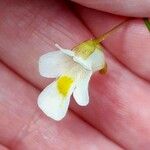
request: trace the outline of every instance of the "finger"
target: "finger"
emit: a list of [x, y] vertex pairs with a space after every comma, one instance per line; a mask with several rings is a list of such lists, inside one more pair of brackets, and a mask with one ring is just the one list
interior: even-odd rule
[[90, 88], [90, 105], [85, 108], [79, 108], [75, 103], [72, 108], [74, 110], [87, 121], [91, 123], [94, 126], [101, 131], [107, 136], [113, 139], [122, 146], [127, 149], [135, 149], [139, 150], [144, 147], [147, 150], [149, 149], [150, 143], [149, 139], [150, 133], [150, 120], [149, 122], [150, 114], [150, 109], [149, 111], [150, 104], [149, 100], [150, 94], [149, 95], [150, 86], [149, 84], [135, 76], [125, 69], [122, 65], [118, 65], [118, 63], [112, 59], [107, 57], [108, 71], [105, 76], [100, 76], [99, 73], [94, 75], [91, 81]]
[[[131, 21], [129, 21], [120, 28], [103, 42], [104, 45], [109, 51], [114, 56], [122, 63], [139, 76], [147, 80], [150, 80], [150, 66], [149, 68], [150, 60], [150, 53], [149, 49], [150, 45], [150, 35], [143, 21], [139, 19], [131, 19]], [[95, 11], [96, 10], [87, 9], [84, 7], [78, 7], [78, 12], [79, 10], [80, 15], [88, 27], [94, 34], [96, 36], [98, 36], [107, 31], [114, 26], [125, 20], [125, 18], [101, 12]]]
[[76, 117], [71, 111], [68, 116], [61, 122], [55, 122], [46, 117], [42, 114], [41, 114], [37, 108], [36, 102], [39, 91], [21, 79], [1, 64], [0, 65], [1, 74], [0, 83], [0, 115], [1, 121], [0, 126], [0, 142], [15, 150], [34, 149], [40, 150], [41, 148], [46, 150], [49, 149], [76, 149], [77, 144], [79, 149], [99, 149], [100, 146], [103, 149], [107, 149], [122, 150], [118, 146], [109, 140], [80, 119]]
[[80, 0], [71, 0], [78, 3], [84, 6], [86, 6], [90, 8], [92, 8], [106, 12], [112, 13], [114, 14], [127, 16], [142, 17], [150, 17], [150, 1], [148, 0], [142, 0], [144, 1], [138, 0], [134, 1], [128, 0], [124, 1], [112, 0], [111, 1], [107, 0], [86, 0], [84, 1]]
[[[148, 108], [150, 106], [149, 99], [149, 94], [147, 90], [150, 90], [150, 85], [147, 83], [148, 86], [144, 87], [136, 78], [131, 78], [131, 73], [124, 72], [123, 65], [120, 69], [115, 68], [113, 64], [112, 68], [111, 65], [114, 63], [108, 63], [109, 68], [108, 73], [105, 77], [100, 80], [95, 77], [92, 81], [91, 92], [91, 97], [93, 97], [95, 104], [91, 104], [91, 110], [95, 110], [95, 112], [89, 114], [90, 118], [96, 117], [100, 114], [99, 118], [99, 122], [95, 123], [95, 119], [93, 119], [93, 124], [106, 133], [107, 132], [109, 136], [115, 136], [114, 139], [121, 142], [127, 149], [139, 149], [143, 148], [145, 149], [149, 149], [149, 141], [143, 140], [142, 139], [148, 138], [150, 134], [149, 122], [150, 112]], [[149, 34], [147, 30], [141, 22], [134, 26], [135, 22], [131, 21], [129, 26], [127, 26], [125, 32], [120, 33], [121, 28], [117, 33], [114, 33], [108, 40], [104, 41], [104, 45], [108, 48], [112, 55], [116, 56], [118, 60], [122, 62], [128, 67], [133, 66], [131, 69], [137, 73], [137, 74], [146, 79], [149, 79], [149, 70], [148, 65], [150, 59], [146, 56], [147, 54], [149, 58], [149, 49], [148, 51], [149, 43]], [[123, 21], [124, 18], [111, 15], [104, 13], [93, 11], [87, 10], [82, 8], [80, 13], [81, 17], [87, 25], [89, 29], [91, 29], [96, 36], [101, 34], [111, 28], [113, 25]], [[89, 109], [83, 112], [83, 116], [85, 117], [89, 111]], [[123, 52], [120, 44], [125, 45], [126, 48]], [[130, 40], [134, 42], [132, 43], [128, 40], [124, 42], [124, 39], [122, 42], [122, 38], [126, 39], [130, 38]], [[140, 47], [141, 39], [142, 41], [143, 48], [139, 49], [138, 46]], [[142, 55], [141, 49], [144, 50]], [[95, 105], [100, 107], [95, 108]], [[138, 62], [139, 66], [135, 64]], [[93, 88], [97, 86], [96, 90]], [[138, 71], [137, 68], [141, 68]], [[125, 33], [129, 30], [130, 32]], [[132, 139], [129, 138], [131, 135]], [[140, 38], [140, 33], [142, 33]], [[116, 136], [116, 131], [118, 136]], [[135, 143], [132, 142], [135, 140]], [[100, 18], [102, 18], [100, 22]], [[134, 32], [134, 36], [132, 35]], [[128, 140], [126, 140], [128, 136]], [[78, 113], [81, 114], [81, 112]]]
[[[109, 59], [108, 65], [110, 69], [109, 74], [103, 77], [95, 76], [92, 82], [93, 86], [91, 93], [91, 99], [93, 99], [88, 107], [84, 108], [78, 108], [73, 107], [74, 110], [85, 119], [109, 136], [112, 139], [118, 142], [127, 148], [133, 149], [139, 149], [143, 145], [147, 147], [149, 146], [149, 134], [145, 134], [146, 132], [149, 133], [149, 114], [149, 103], [148, 99], [149, 95], [149, 87], [146, 82], [137, 77], [117, 62], [112, 59], [113, 58], [108, 57], [107, 62]], [[37, 25], [34, 19], [31, 26], [26, 27], [26, 32], [16, 27], [13, 31], [7, 30], [11, 27], [4, 22], [8, 20], [8, 16], [11, 22], [15, 22], [15, 16], [12, 21], [12, 19], [7, 11], [3, 10], [5, 15], [3, 18], [3, 32], [1, 32], [1, 51], [1, 59], [10, 66], [17, 72], [21, 75], [28, 80], [41, 88], [46, 86], [42, 78], [39, 77], [38, 72], [38, 67], [37, 62], [40, 55], [44, 53], [54, 49], [49, 45], [47, 45], [48, 50], [45, 50], [47, 41], [50, 42], [52, 41], [46, 37], [52, 38], [50, 37], [56, 33], [55, 27], [58, 27], [65, 26], [65, 30], [63, 27], [53, 38], [58, 42], [64, 42], [63, 46], [70, 48], [74, 46], [74, 43], [70, 43], [75, 36], [75, 42], [80, 41], [80, 42], [90, 37], [89, 33], [81, 24], [78, 20], [61, 6], [54, 8], [56, 9], [51, 15], [51, 11], [47, 10], [38, 16], [40, 19], [44, 17], [44, 21]], [[53, 19], [49, 17], [53, 15], [55, 19], [55, 24], [53, 21], [53, 27], [51, 27], [51, 23]], [[32, 27], [32, 34], [30, 38], [23, 35], [27, 35], [31, 33], [30, 27]], [[61, 14], [60, 18], [55, 17], [60, 11], [57, 10], [61, 10]], [[20, 19], [24, 14], [18, 13], [18, 8], [15, 13], [20, 15]], [[31, 4], [31, 10], [35, 10], [35, 6]], [[70, 29], [71, 24], [67, 22], [71, 22], [73, 22], [71, 30]], [[18, 32], [21, 37], [15, 37]], [[67, 37], [68, 33], [71, 37], [71, 39]], [[49, 16], [42, 16], [47, 13]], [[60, 26], [60, 22], [64, 24]], [[13, 52], [9, 50], [13, 48]], [[137, 91], [140, 91], [141, 95], [137, 95], [140, 93]], [[135, 116], [137, 112], [139, 116]], [[144, 134], [141, 130], [145, 130]], [[45, 28], [45, 21], [47, 26]], [[30, 52], [26, 53], [28, 49]], [[68, 18], [72, 18], [72, 21]], [[11, 28], [15, 28], [12, 25]], [[141, 110], [138, 112], [135, 110]], [[146, 112], [148, 113], [145, 117]], [[141, 119], [143, 121], [138, 121]], [[13, 47], [11, 46], [13, 43]], [[134, 118], [133, 120], [130, 118]]]
[[9, 150], [9, 149], [2, 145], [0, 145], [0, 150]]
[[[91, 128], [85, 123], [83, 122], [72, 114], [70, 114], [66, 120], [59, 124], [50, 120], [49, 118], [45, 117], [37, 112], [36, 114], [36, 100], [39, 93], [36, 89], [33, 89], [28, 85], [22, 81], [18, 82], [19, 78], [11, 74], [6, 68], [2, 67], [0, 70], [5, 70], [1, 75], [1, 91], [4, 91], [5, 93], [1, 92], [4, 99], [8, 100], [8, 106], [5, 100], [1, 102], [5, 104], [0, 105], [2, 108], [0, 109], [3, 113], [2, 117], [1, 133], [1, 142], [9, 145], [10, 143], [14, 146], [17, 145], [17, 148], [20, 149], [28, 148], [33, 149], [43, 148], [48, 149], [58, 149], [58, 146], [65, 149], [74, 148], [77, 146], [79, 149], [81, 144], [84, 149], [87, 147], [93, 149], [93, 144], [95, 149], [99, 149], [100, 146], [104, 149], [108, 149], [113, 148], [113, 143], [106, 139], [98, 132]], [[27, 73], [30, 69], [30, 74], [35, 73], [35, 69], [33, 69], [30, 61], [33, 60], [36, 69], [36, 65], [37, 61], [34, 56], [38, 57], [39, 53], [35, 50], [38, 49], [43, 46], [47, 43], [45, 40], [43, 41], [44, 36], [41, 37], [43, 39], [38, 39], [40, 44], [37, 43], [37, 35], [32, 37], [30, 42], [28, 44], [32, 47], [25, 47], [28, 45], [24, 43], [24, 39], [29, 40], [26, 36], [21, 38], [21, 33], [28, 35], [28, 31], [24, 32], [23, 28], [20, 29], [20, 39], [16, 43], [18, 48], [21, 46], [22, 48], [22, 52], [13, 47], [13, 55], [8, 55], [13, 58], [19, 51], [20, 53], [18, 59], [17, 58], [18, 63], [22, 60], [23, 63], [24, 60], [29, 61], [29, 68], [25, 68], [28, 66], [22, 66], [22, 63], [16, 67], [17, 69], [19, 66]], [[33, 2], [31, 5], [27, 5], [27, 8], [31, 8], [31, 10], [35, 10], [36, 8]], [[1, 47], [1, 53], [4, 57], [7, 48]], [[20, 7], [16, 9], [18, 3], [14, 3], [11, 5], [11, 9], [13, 9], [13, 4], [17, 12]], [[33, 55], [26, 55], [26, 54], [28, 48], [30, 50], [33, 48], [33, 51], [28, 52]], [[3, 25], [5, 24], [1, 24], [1, 28], [5, 29], [8, 27]], [[34, 50], [33, 41], [38, 44], [36, 46]], [[12, 33], [8, 31], [12, 37], [17, 35]], [[41, 84], [43, 80], [36, 80]], [[47, 12], [43, 13], [45, 14], [49, 13], [49, 7]], [[114, 149], [118, 149], [118, 147], [114, 145]], [[67, 141], [69, 141], [70, 146], [68, 147]], [[15, 13], [19, 14], [24, 16], [24, 11], [22, 15], [21, 13]], [[9, 21], [15, 21], [15, 19], [11, 20], [11, 16]], [[48, 4], [45, 3], [44, 5], [46, 8]], [[6, 10], [10, 11], [10, 7]], [[14, 38], [10, 39], [7, 40], [10, 41]], [[15, 40], [10, 44], [11, 46]], [[37, 79], [40, 77], [36, 75]], [[5, 89], [8, 93], [6, 95]], [[40, 3], [41, 4], [43, 8], [43, 3]], [[60, 9], [58, 6], [56, 9]], [[40, 53], [44, 53], [41, 50]], [[37, 7], [40, 9], [42, 7]], [[16, 101], [16, 96], [18, 97]], [[24, 44], [22, 46], [20, 44]], [[19, 90], [19, 97], [18, 95]], [[6, 137], [4, 136], [9, 135]], [[25, 19], [22, 20], [25, 21]], [[0, 42], [3, 43], [3, 41]], [[14, 141], [11, 140], [14, 139]]]
[[[0, 44], [1, 42], [0, 49], [0, 53], [1, 53], [0, 57], [3, 61], [8, 60], [9, 57], [13, 57], [15, 60], [10, 59], [8, 63], [13, 65], [10, 67], [16, 68], [16, 71], [24, 77], [28, 76], [30, 81], [34, 82], [38, 81], [38, 87], [44, 82], [46, 83], [48, 80], [41, 78], [39, 74], [38, 67], [38, 60], [41, 55], [51, 50], [55, 50], [57, 48], [53, 45], [58, 42], [60, 45], [65, 47], [70, 48], [74, 45], [74, 46], [80, 42], [85, 40], [85, 38], [91, 38], [90, 34], [87, 30], [83, 29], [83, 25], [66, 9], [64, 4], [56, 5], [56, 2], [52, 1], [48, 2], [47, 0], [44, 5], [42, 1], [29, 3], [22, 3], [21, 8], [17, 1], [7, 4], [6, 1], [1, 9], [2, 13], [1, 14], [1, 30]], [[21, 64], [15, 62], [23, 62], [26, 61], [24, 66]], [[83, 36], [79, 36], [81, 31]], [[55, 5], [55, 8], [50, 6]], [[57, 13], [62, 14], [57, 16]], [[69, 23], [71, 21], [73, 25]], [[8, 45], [7, 42], [11, 42]], [[30, 75], [32, 70], [32, 76]], [[21, 71], [24, 70], [24, 72]]]

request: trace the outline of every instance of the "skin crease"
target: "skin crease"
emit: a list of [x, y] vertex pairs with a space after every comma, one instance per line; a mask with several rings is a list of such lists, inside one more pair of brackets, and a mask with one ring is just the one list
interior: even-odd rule
[[148, 0], [124, 0], [126, 1], [120, 0], [88, 0], [71, 0], [78, 3], [82, 5], [87, 7], [96, 9], [101, 11], [108, 12], [114, 14], [126, 16], [141, 17], [149, 17], [150, 15], [150, 1]]
[[[149, 45], [146, 38], [149, 34], [140, 20], [130, 21], [130, 25], [126, 27], [128, 32], [125, 34], [122, 33], [123, 27], [115, 33], [117, 35], [111, 37], [103, 43], [106, 48], [106, 57], [109, 69], [107, 74], [103, 76], [97, 73], [93, 75], [90, 84], [90, 104], [86, 107], [79, 107], [72, 100], [71, 109], [74, 110], [69, 112], [65, 119], [60, 122], [56, 122], [46, 117], [37, 107], [36, 101], [39, 93], [39, 89], [42, 89], [52, 81], [51, 79], [46, 79], [40, 76], [38, 72], [38, 60], [41, 55], [52, 50], [57, 50], [54, 46], [55, 42], [66, 48], [71, 48], [82, 41], [93, 37], [92, 33], [96, 36], [100, 33], [107, 30], [125, 18], [101, 12], [96, 13], [91, 10], [83, 9], [76, 7], [76, 11], [84, 22], [84, 26], [80, 21], [63, 2], [51, 1], [21, 1], [1, 1], [0, 8], [1, 11], [0, 16], [0, 58], [2, 62], [0, 66], [1, 73], [0, 84], [0, 116], [1, 120], [0, 125], [0, 143], [11, 149], [20, 150], [29, 149], [72, 149], [78, 145], [78, 149], [99, 150], [99, 149], [110, 150], [129, 149], [134, 150], [148, 150], [150, 146], [150, 103], [149, 99], [150, 95], [149, 75], [149, 68], [147, 68], [148, 58], [145, 61], [144, 53], [139, 53], [138, 46], [136, 47], [138, 53], [134, 53], [136, 50], [133, 51], [134, 55], [130, 55], [130, 46], [134, 46], [138, 44], [139, 40], [144, 38], [143, 42], [145, 46], [143, 52]], [[121, 47], [118, 41], [119, 36], [130, 40], [134, 43], [127, 44], [131, 41], [121, 43], [127, 50], [125, 56], [130, 61], [125, 61], [124, 57], [118, 54]], [[136, 35], [132, 36], [129, 31], [142, 33], [142, 36]], [[105, 18], [106, 23], [100, 22], [95, 18]], [[139, 59], [143, 64], [136, 65]], [[94, 13], [94, 17], [88, 17]], [[93, 24], [96, 20], [98, 24]], [[145, 55], [148, 55], [148, 50]], [[139, 68], [141, 67], [141, 72]]]

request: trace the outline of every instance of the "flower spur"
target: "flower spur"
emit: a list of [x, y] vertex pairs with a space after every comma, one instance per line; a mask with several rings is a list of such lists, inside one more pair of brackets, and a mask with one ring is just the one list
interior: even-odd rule
[[39, 64], [39, 71], [41, 76], [49, 78], [55, 78], [57, 79], [53, 82], [42, 91], [38, 98], [38, 105], [41, 110], [48, 116], [53, 119], [58, 121], [62, 119], [66, 114], [69, 106], [71, 94], [74, 98], [78, 105], [85, 106], [89, 103], [88, 85], [92, 74], [96, 71], [100, 70], [101, 74], [102, 73], [106, 72], [106, 64], [102, 48], [102, 46], [98, 43], [104, 40], [110, 33], [120, 26], [123, 22], [108, 32], [99, 37], [100, 38], [88, 40], [78, 45], [71, 50], [62, 48], [57, 44], [54, 45], [60, 50], [50, 52], [40, 57]]

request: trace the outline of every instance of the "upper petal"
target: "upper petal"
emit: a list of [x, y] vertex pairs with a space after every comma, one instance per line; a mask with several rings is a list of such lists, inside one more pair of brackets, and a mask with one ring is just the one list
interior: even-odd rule
[[65, 55], [63, 52], [59, 51], [54, 51], [50, 52], [46, 54], [41, 56], [39, 60], [39, 71], [41, 75], [45, 77], [49, 77], [54, 78], [59, 76], [65, 72], [66, 72], [67, 69], [71, 66], [72, 60], [69, 56]]
[[105, 61], [105, 57], [103, 51], [97, 48], [96, 48], [94, 52], [94, 53], [88, 58], [92, 60], [92, 69], [93, 71], [102, 70], [100, 69], [104, 68], [106, 62]]
[[73, 57], [74, 61], [75, 61], [83, 66], [85, 69], [95, 71], [99, 70], [103, 68], [105, 64], [105, 58], [103, 53], [100, 49], [96, 48], [92, 54], [87, 58], [85, 59], [79, 56], [75, 56]]
[[75, 47], [73, 51], [67, 49], [63, 49], [62, 47], [57, 44], [54, 45], [59, 49], [65, 54], [68, 56], [73, 57], [73, 60], [79, 64], [86, 69], [89, 70], [95, 71], [100, 70], [105, 66], [105, 59], [102, 49], [101, 51], [102, 47], [103, 46], [98, 45], [93, 41], [95, 40], [90, 40], [86, 41], [82, 43], [76, 47]]
[[[43, 112], [48, 116], [55, 120], [59, 121], [60, 120], [65, 116], [68, 109], [69, 104], [70, 100], [70, 97], [74, 88], [74, 84], [73, 79], [67, 82], [70, 82], [68, 87], [61, 87], [63, 86], [63, 82], [65, 83], [66, 80], [58, 82], [63, 79], [57, 79], [59, 80], [55, 81], [45, 88], [41, 93], [38, 98], [38, 105]], [[69, 91], [66, 91], [67, 90]]]
[[88, 86], [90, 78], [92, 74], [92, 71], [89, 71], [85, 72], [85, 73], [82, 79], [81, 79], [76, 83], [76, 87], [73, 93], [73, 96], [75, 100], [78, 104], [82, 106], [86, 106], [89, 102], [89, 95]]
[[59, 44], [55, 44], [56, 47], [65, 54], [71, 57], [75, 56], [74, 55], [74, 52], [71, 50], [62, 48]]

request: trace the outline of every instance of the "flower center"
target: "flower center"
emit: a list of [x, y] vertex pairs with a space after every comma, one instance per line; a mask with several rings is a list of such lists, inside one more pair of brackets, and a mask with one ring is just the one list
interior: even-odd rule
[[95, 40], [91, 40], [93, 39], [89, 40], [88, 40], [80, 44], [73, 48], [73, 50], [77, 56], [79, 56], [83, 58], [83, 59], [87, 59], [95, 50], [95, 49], [99, 47], [99, 43]]
[[67, 96], [69, 90], [73, 82], [73, 79], [71, 77], [67, 76], [63, 76], [59, 77], [59, 79], [57, 81], [57, 88], [60, 94], [64, 96]]

